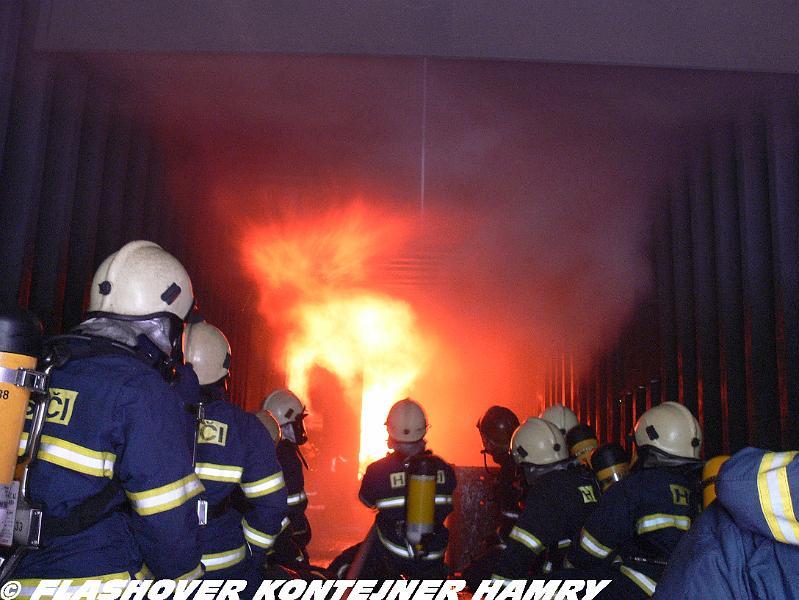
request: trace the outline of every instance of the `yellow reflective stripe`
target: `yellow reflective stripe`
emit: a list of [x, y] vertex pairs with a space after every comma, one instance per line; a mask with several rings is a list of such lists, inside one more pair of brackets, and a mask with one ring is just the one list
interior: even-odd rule
[[580, 547], [593, 556], [604, 559], [611, 553], [611, 549], [597, 541], [587, 530], [583, 529], [581, 533], [580, 543]]
[[179, 581], [184, 580], [187, 581], [192, 581], [202, 577], [204, 573], [203, 569], [202, 564], [198, 564], [195, 568], [188, 572], [181, 575], [174, 580]]
[[38, 459], [87, 475], [99, 477], [113, 477], [113, 470], [116, 457], [113, 453], [96, 451], [64, 440], [47, 435], [43, 435], [37, 456]]
[[766, 453], [761, 462], [757, 476], [759, 498], [762, 511], [773, 537], [780, 542], [795, 545], [799, 544], [799, 528], [793, 506], [787, 475], [787, 466], [796, 456], [798, 452], [784, 452], [780, 453]]
[[238, 483], [241, 479], [243, 471], [242, 467], [231, 465], [225, 465], [210, 463], [197, 463], [195, 466], [195, 473], [200, 479], [212, 481]]
[[28, 432], [22, 432], [19, 443], [18, 456], [22, 456], [27, 448], [27, 444], [29, 436]]
[[227, 568], [237, 564], [246, 558], [246, 546], [242, 545], [241, 547], [231, 550], [223, 552], [207, 554], [203, 555], [201, 560], [207, 572]]
[[246, 518], [242, 520], [242, 526], [244, 533], [245, 540], [249, 543], [253, 544], [261, 548], [268, 549], [272, 547], [276, 539], [279, 535], [290, 523], [289, 519], [284, 517], [281, 523], [281, 528], [279, 532], [273, 535], [256, 529], [247, 522]]
[[[132, 578], [130, 572], [120, 572], [117, 573], [79, 578], [70, 578], [71, 584], [66, 591], [67, 594], [74, 594], [85, 582], [98, 580], [104, 583], [111, 581], [130, 581], [135, 578], [138, 578], [138, 574]], [[17, 580], [21, 586], [21, 592], [17, 598], [27, 600], [31, 598], [40, 582], [47, 580], [45, 579], [22, 579]], [[41, 595], [38, 597], [44, 600], [53, 598], [53, 595]]]
[[240, 486], [248, 498], [257, 498], [277, 491], [285, 487], [285, 484], [282, 471], [264, 478], [253, 482], [241, 483]]
[[170, 484], [140, 492], [126, 492], [134, 509], [139, 515], [146, 516], [166, 511], [182, 505], [190, 499], [204, 491], [203, 486], [193, 473]]
[[620, 567], [620, 571], [631, 580], [650, 597], [655, 593], [656, 587], [656, 581], [637, 571], [629, 568], [629, 567], [622, 565]]
[[134, 579], [138, 580], [151, 579], [153, 578], [153, 574], [146, 565], [143, 565], [141, 569], [135, 574]]
[[536, 554], [537, 554], [543, 551], [545, 547], [539, 539], [531, 533], [518, 526], [514, 526], [511, 531], [508, 537], [524, 545]]
[[375, 506], [379, 509], [401, 507], [405, 506], [405, 496], [399, 496], [397, 497], [393, 497], [377, 499], [375, 502]]
[[661, 513], [657, 513], [644, 516], [639, 519], [636, 524], [636, 530], [638, 534], [643, 534], [662, 529], [673, 527], [683, 531], [690, 529], [691, 523], [691, 518], [683, 515], [670, 515]]
[[502, 583], [503, 588], [507, 586], [511, 583], [512, 580], [508, 579], [497, 574], [492, 574], [491, 576], [491, 580], [497, 581], [501, 581]]

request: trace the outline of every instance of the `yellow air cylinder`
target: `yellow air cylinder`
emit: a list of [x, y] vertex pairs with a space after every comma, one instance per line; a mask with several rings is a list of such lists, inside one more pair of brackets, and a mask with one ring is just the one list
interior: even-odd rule
[[406, 539], [413, 545], [420, 544], [424, 535], [433, 532], [435, 520], [436, 470], [435, 463], [429, 455], [418, 455], [410, 459], [407, 468], [406, 509]]
[[703, 499], [703, 505], [706, 509], [716, 498], [716, 481], [722, 465], [731, 457], [728, 455], [719, 455], [708, 460], [703, 467], [702, 477]]
[[14, 310], [0, 312], [0, 366], [4, 375], [0, 384], [0, 461], [0, 484], [10, 484], [13, 478], [20, 446], [20, 440], [30, 395], [30, 391], [7, 380], [20, 368], [35, 369], [41, 345], [41, 326], [37, 319], [24, 310]]

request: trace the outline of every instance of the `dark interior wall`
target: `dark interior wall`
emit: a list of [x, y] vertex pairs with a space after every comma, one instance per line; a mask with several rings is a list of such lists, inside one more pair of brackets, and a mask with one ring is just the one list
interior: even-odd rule
[[[662, 399], [682, 401], [696, 412], [705, 427], [707, 456], [749, 444], [775, 448], [799, 448], [799, 431], [789, 426], [799, 415], [799, 175], [797, 171], [798, 117], [793, 107], [785, 103], [685, 131], [677, 143], [684, 149], [683, 163], [662, 191], [662, 208], [652, 228], [651, 253], [657, 291], [637, 308], [613, 345], [586, 368], [565, 352], [553, 358], [547, 379], [544, 402], [567, 401], [606, 441], [623, 439], [643, 410]], [[253, 286], [244, 284], [237, 257], [228, 257], [229, 270], [217, 268], [236, 223], [217, 218], [190, 189], [202, 187], [203, 172], [187, 173], [186, 197], [178, 198], [165, 186], [167, 166], [180, 155], [180, 143], [164, 147], [152, 129], [142, 102], [105, 71], [102, 77], [75, 56], [33, 52], [37, 2], [1, 2], [0, 7], [0, 216], [3, 229], [0, 293], [4, 302], [19, 302], [40, 315], [50, 333], [77, 325], [84, 310], [87, 285], [99, 261], [131, 239], [151, 238], [179, 257], [190, 271], [204, 316], [224, 330], [234, 346], [234, 396], [251, 409], [280, 378], [267, 358], [268, 333], [252, 326], [258, 298]]]
[[703, 425], [706, 456], [734, 452], [747, 445], [776, 449], [799, 448], [799, 437], [795, 425], [799, 416], [799, 154], [799, 109], [789, 101], [779, 102], [683, 132], [683, 163], [673, 174], [654, 225], [652, 239], [656, 291], [628, 325], [613, 348], [594, 362], [567, 401], [597, 429], [602, 441], [623, 441], [636, 416], [654, 401], [677, 401], [691, 408]]
[[175, 246], [178, 229], [164, 226], [163, 168], [158, 146], [141, 111], [130, 110], [138, 100], [113, 81], [95, 75], [74, 57], [33, 52], [32, 46], [38, 6], [35, 2], [2, 2], [0, 8], [0, 212], [3, 226], [0, 294], [4, 303], [18, 302], [34, 311], [43, 321], [49, 334], [77, 325], [83, 314], [88, 283], [99, 261], [128, 241], [142, 238], [153, 239], [168, 249]]

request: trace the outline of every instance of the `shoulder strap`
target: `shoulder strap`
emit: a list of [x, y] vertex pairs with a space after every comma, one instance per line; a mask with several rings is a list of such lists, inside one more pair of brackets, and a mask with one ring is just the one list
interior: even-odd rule
[[72, 334], [66, 334], [49, 338], [45, 341], [42, 359], [46, 366], [52, 365], [55, 369], [62, 367], [71, 360], [111, 354], [138, 356], [135, 349], [109, 339], [95, 336]]

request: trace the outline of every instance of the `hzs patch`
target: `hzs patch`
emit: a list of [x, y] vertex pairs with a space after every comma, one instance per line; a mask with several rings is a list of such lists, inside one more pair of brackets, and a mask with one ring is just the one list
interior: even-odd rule
[[199, 426], [198, 439], [198, 443], [212, 444], [221, 446], [225, 446], [228, 434], [228, 425], [218, 421], [205, 419]]
[[[67, 426], [71, 419], [73, 413], [76, 400], [78, 396], [78, 392], [59, 388], [50, 388], [49, 391], [51, 397], [46, 414], [46, 422], [50, 422]], [[27, 408], [26, 419], [33, 419], [33, 403], [29, 402]]]
[[392, 489], [402, 488], [406, 485], [405, 472], [397, 472], [389, 474], [390, 484]]
[[597, 500], [593, 486], [579, 486], [578, 488], [581, 494], [584, 503], [596, 503]]
[[670, 488], [673, 498], [673, 504], [680, 506], [688, 506], [690, 499], [690, 490], [686, 487], [674, 484], [670, 484]]

